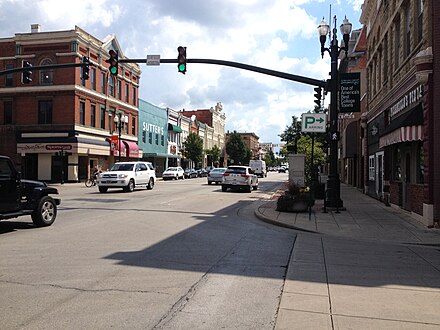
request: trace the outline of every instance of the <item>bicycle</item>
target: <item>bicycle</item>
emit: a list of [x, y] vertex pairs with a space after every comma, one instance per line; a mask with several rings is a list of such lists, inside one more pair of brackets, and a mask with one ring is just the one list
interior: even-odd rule
[[95, 176], [94, 178], [93, 176], [91, 177], [85, 181], [85, 186], [88, 187], [96, 186], [97, 185], [97, 181]]

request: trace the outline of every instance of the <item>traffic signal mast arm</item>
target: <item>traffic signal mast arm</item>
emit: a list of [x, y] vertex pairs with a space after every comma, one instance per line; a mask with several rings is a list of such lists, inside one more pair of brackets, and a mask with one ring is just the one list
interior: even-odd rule
[[[65, 68], [78, 67], [85, 66], [88, 64], [86, 63], [81, 62], [82, 63], [57, 64], [53, 65], [37, 66], [32, 66], [31, 68], [27, 67], [21, 67], [7, 70], [3, 71], [0, 71], [0, 75], [11, 74], [9, 73], [29, 71], [27, 70], [31, 69], [32, 71], [37, 70], [56, 69]], [[89, 61], [89, 65], [94, 66], [94, 64], [90, 62]]]
[[[272, 70], [250, 65], [241, 63], [221, 60], [209, 59], [186, 59], [187, 63], [192, 63], [211, 64], [227, 66], [256, 72], [277, 77], [306, 84], [326, 88], [327, 82], [325, 81], [282, 72]], [[145, 63], [145, 58], [143, 59], [120, 59], [118, 63]], [[178, 63], [178, 59], [160, 59], [160, 63]]]

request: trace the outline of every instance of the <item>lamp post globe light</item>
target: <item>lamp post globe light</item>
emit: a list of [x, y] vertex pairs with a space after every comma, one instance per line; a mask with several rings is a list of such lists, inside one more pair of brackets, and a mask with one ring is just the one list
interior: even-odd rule
[[339, 138], [338, 125], [338, 108], [337, 97], [339, 81], [338, 72], [338, 59], [341, 51], [345, 51], [347, 56], [348, 50], [348, 46], [352, 25], [346, 17], [340, 27], [340, 31], [343, 36], [344, 45], [340, 48], [338, 45], [336, 23], [336, 16], [334, 16], [334, 27], [332, 31], [330, 46], [329, 48], [324, 47], [330, 28], [324, 18], [318, 27], [318, 31], [320, 36], [321, 50], [322, 58], [326, 50], [329, 54], [331, 59], [331, 66], [330, 79], [327, 85], [327, 91], [331, 92], [330, 103], [330, 132], [329, 136], [330, 152], [330, 163], [329, 174], [327, 184], [327, 190], [325, 203], [327, 207], [334, 207], [338, 208], [343, 207], [343, 202], [340, 197], [340, 180], [338, 170], [338, 142]]

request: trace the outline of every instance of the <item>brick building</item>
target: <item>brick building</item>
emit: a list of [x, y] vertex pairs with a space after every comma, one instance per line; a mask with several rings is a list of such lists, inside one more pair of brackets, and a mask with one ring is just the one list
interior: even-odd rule
[[362, 10], [361, 20], [367, 32], [367, 75], [368, 79], [367, 92], [367, 113], [364, 133], [367, 137], [368, 156], [365, 161], [368, 169], [365, 180], [367, 193], [410, 212], [428, 225], [439, 219], [438, 209], [439, 189], [439, 160], [438, 151], [439, 141], [438, 126], [440, 122], [434, 104], [439, 95], [438, 72], [433, 71], [434, 54], [440, 55], [434, 34], [438, 20], [433, 9], [438, 7], [438, 0], [365, 0]]
[[34, 66], [80, 63], [84, 56], [89, 57], [91, 63], [88, 81], [82, 78], [82, 67], [71, 67], [59, 69], [33, 69], [32, 82], [23, 85], [20, 73], [7, 73], [0, 78], [0, 153], [10, 156], [21, 169], [25, 178], [56, 182], [63, 181], [76, 181], [87, 178], [90, 174], [90, 169], [97, 165], [107, 169], [115, 160], [135, 159], [142, 156], [137, 146], [138, 124], [138, 94], [139, 80], [141, 72], [137, 64], [120, 64], [117, 76], [109, 75], [107, 60], [111, 49], [118, 51], [120, 60], [124, 56], [114, 35], [110, 35], [102, 42], [78, 27], [65, 31], [41, 32], [39, 24], [34, 24], [30, 33], [17, 33], [14, 37], [0, 39], [0, 71], [23, 67], [23, 61], [28, 61]]

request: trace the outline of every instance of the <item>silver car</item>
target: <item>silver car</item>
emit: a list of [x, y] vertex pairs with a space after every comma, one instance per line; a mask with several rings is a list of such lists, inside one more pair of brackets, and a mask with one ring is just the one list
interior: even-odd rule
[[212, 168], [208, 174], [207, 179], [208, 186], [209, 185], [213, 184], [211, 183], [217, 183], [215, 184], [222, 183], [223, 179], [223, 175], [227, 169], [225, 168], [213, 168], [213, 170]]
[[228, 188], [233, 189], [243, 189], [249, 192], [253, 190], [258, 190], [258, 178], [249, 166], [229, 166], [223, 175], [222, 188], [223, 192], [227, 191]]

